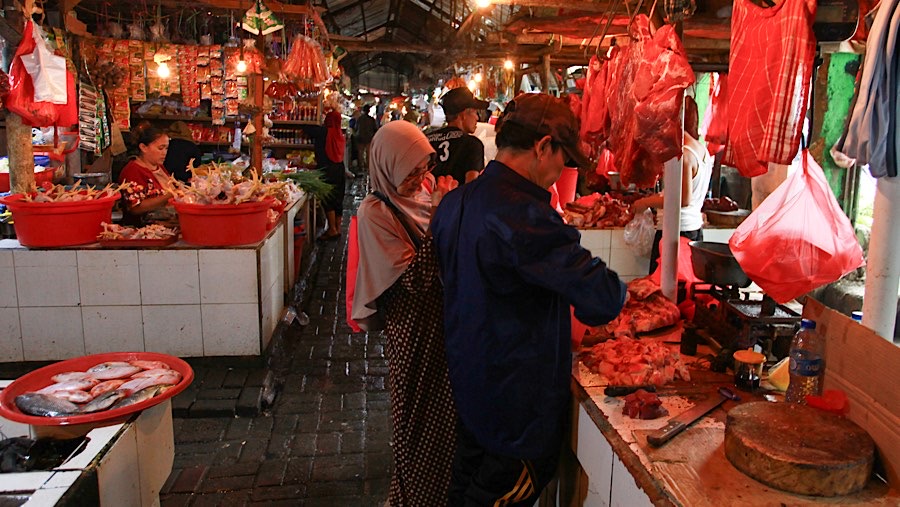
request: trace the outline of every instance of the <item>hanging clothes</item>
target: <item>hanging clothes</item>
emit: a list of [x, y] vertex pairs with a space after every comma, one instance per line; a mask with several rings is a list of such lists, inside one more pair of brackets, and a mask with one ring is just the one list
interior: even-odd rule
[[746, 0], [735, 0], [732, 18], [729, 82], [741, 84], [728, 89], [728, 138], [723, 163], [735, 167], [746, 177], [761, 175], [767, 171], [768, 162], [790, 164], [798, 152], [803, 122], [806, 115], [816, 43], [812, 28], [816, 10], [816, 0], [788, 0], [769, 8], [762, 8]]
[[898, 163], [897, 156], [898, 72], [900, 58], [897, 54], [898, 31], [900, 31], [900, 13], [897, 8], [899, 0], [883, 0], [878, 7], [866, 46], [866, 53], [857, 93], [857, 99], [852, 111], [845, 138], [838, 150], [847, 156], [855, 159], [858, 165], [868, 164], [872, 177], [896, 176]]

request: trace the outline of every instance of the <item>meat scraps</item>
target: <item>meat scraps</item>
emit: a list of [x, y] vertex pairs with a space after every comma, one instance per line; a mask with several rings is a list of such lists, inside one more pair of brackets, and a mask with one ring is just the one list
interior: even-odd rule
[[581, 228], [601, 228], [622, 227], [633, 218], [629, 205], [607, 194], [599, 194], [596, 193], [583, 197], [578, 200], [566, 204], [563, 216], [564, 221], [570, 225]]
[[664, 161], [681, 156], [682, 138], [681, 113], [683, 90], [696, 80], [687, 60], [685, 50], [672, 25], [665, 25], [651, 36], [648, 17], [642, 14], [636, 17], [630, 29], [630, 34], [634, 42], [623, 49], [614, 63], [610, 62], [611, 84], [607, 102], [611, 123], [609, 140], [623, 184], [635, 183], [638, 188], [651, 187], [661, 175]]
[[649, 392], [643, 389], [638, 389], [637, 391], [624, 397], [623, 415], [635, 419], [654, 419], [668, 415], [668, 411], [663, 407], [660, 399], [657, 394]]
[[690, 375], [686, 365], [682, 360], [680, 354], [664, 344], [650, 340], [636, 340], [629, 338], [619, 338], [595, 345], [582, 354], [582, 362], [592, 371], [600, 375], [611, 385], [663, 385], [677, 378], [689, 381]]
[[646, 277], [639, 279], [632, 280], [628, 285], [630, 297], [617, 318], [605, 325], [605, 330], [608, 334], [617, 338], [622, 337], [634, 338], [639, 333], [651, 332], [676, 323], [680, 320], [680, 312], [677, 306], [660, 292], [659, 286]]

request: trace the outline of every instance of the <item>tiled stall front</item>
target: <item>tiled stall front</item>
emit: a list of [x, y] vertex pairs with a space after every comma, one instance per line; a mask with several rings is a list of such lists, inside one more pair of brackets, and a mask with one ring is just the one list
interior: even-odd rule
[[[580, 229], [582, 246], [589, 250], [595, 256], [600, 258], [626, 282], [636, 278], [646, 276], [649, 272], [650, 257], [637, 256], [629, 249], [624, 240], [624, 229]], [[703, 231], [705, 241], [727, 243], [735, 229], [718, 229], [710, 228]]]
[[220, 249], [109, 250], [91, 249], [69, 250], [30, 250], [22, 248], [0, 248], [0, 361], [57, 360], [88, 354], [125, 350], [162, 352], [178, 356], [259, 355], [267, 343], [284, 305], [284, 235], [277, 231], [256, 247]]

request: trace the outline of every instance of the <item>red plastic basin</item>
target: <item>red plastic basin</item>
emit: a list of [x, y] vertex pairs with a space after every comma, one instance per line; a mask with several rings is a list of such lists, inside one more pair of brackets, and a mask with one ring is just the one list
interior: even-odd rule
[[271, 207], [271, 201], [250, 202], [239, 204], [222, 204], [210, 205], [182, 203], [171, 201], [178, 213], [182, 239], [187, 243], [203, 246], [232, 246], [256, 243], [265, 238], [267, 231], [267, 212]]
[[[55, 172], [55, 169], [51, 168], [47, 168], [43, 171], [37, 172], [34, 173], [35, 183], [39, 188], [45, 183], [52, 184]], [[0, 192], [9, 192], [11, 187], [10, 178], [9, 173], [0, 173]]]
[[15, 194], [0, 199], [12, 213], [17, 240], [25, 247], [61, 247], [95, 243], [102, 229], [101, 222], [111, 223], [111, 213], [113, 205], [119, 200], [119, 193], [110, 196], [91, 200], [72, 202], [23, 202], [24, 194]]

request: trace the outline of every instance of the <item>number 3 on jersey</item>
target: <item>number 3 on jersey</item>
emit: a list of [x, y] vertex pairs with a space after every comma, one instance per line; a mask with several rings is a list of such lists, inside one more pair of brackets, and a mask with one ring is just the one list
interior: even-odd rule
[[449, 150], [448, 150], [450, 143], [449, 141], [442, 141], [438, 146], [438, 158], [440, 162], [446, 162], [449, 157]]

